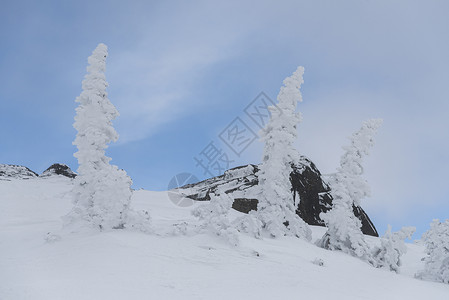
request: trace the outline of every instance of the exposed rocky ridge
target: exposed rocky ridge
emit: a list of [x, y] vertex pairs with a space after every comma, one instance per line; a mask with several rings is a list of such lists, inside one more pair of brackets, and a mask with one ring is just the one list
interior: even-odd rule
[[[233, 208], [242, 212], [247, 213], [251, 210], [257, 210], [258, 179], [256, 174], [259, 169], [257, 165], [250, 164], [238, 167], [225, 171], [223, 175], [215, 177], [193, 184], [189, 184], [179, 188], [179, 192], [183, 194], [188, 198], [199, 201], [206, 201], [210, 200], [210, 193], [221, 192], [223, 191], [234, 198]], [[326, 212], [331, 208], [333, 199], [330, 193], [330, 187], [323, 180], [319, 171], [313, 163], [305, 157], [301, 157], [300, 161], [292, 166], [293, 170], [290, 176], [294, 200], [297, 205], [297, 214], [306, 222], [311, 225], [325, 226], [319, 215], [322, 212]], [[376, 228], [364, 210], [359, 206], [353, 206], [354, 215], [360, 219], [362, 223], [362, 232], [367, 235], [378, 236]]]
[[24, 166], [16, 165], [4, 164], [0, 164], [0, 180], [23, 179], [30, 179], [39, 177], [43, 177], [43, 178], [57, 175], [61, 175], [69, 178], [73, 178], [77, 175], [66, 165], [56, 163], [58, 164], [54, 164], [47, 169], [40, 175], [35, 172]]
[[56, 175], [60, 175], [71, 178], [74, 178], [78, 175], [72, 171], [67, 165], [57, 163], [52, 165], [43, 172], [40, 176], [41, 177], [47, 177]]
[[38, 174], [34, 172], [28, 168], [27, 167], [18, 165], [0, 164], [0, 179], [8, 180], [11, 179], [28, 179], [38, 177]]

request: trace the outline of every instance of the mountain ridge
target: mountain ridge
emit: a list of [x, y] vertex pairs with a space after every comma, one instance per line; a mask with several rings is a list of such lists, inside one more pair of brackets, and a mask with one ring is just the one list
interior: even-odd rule
[[[227, 194], [232, 196], [234, 200], [233, 208], [240, 212], [247, 213], [252, 210], [257, 210], [257, 190], [258, 182], [257, 173], [259, 169], [258, 165], [249, 164], [232, 168], [225, 171], [222, 175], [206, 179], [202, 181], [180, 187], [178, 190], [184, 197], [197, 201], [206, 201], [210, 200], [210, 193], [214, 193], [222, 189]], [[328, 211], [332, 206], [332, 200], [331, 189], [328, 184], [324, 181], [320, 172], [313, 162], [303, 155], [297, 163], [292, 164], [292, 171], [290, 178], [292, 185], [293, 200], [295, 200], [296, 212], [307, 224], [312, 225], [325, 226], [324, 221], [320, 218], [320, 214]], [[54, 176], [63, 176], [69, 178], [75, 178], [77, 174], [70, 169], [67, 165], [56, 162], [39, 175], [30, 169], [24, 166], [16, 165], [0, 164], [0, 179], [4, 180], [17, 179], [47, 178]], [[364, 234], [374, 236], [379, 236], [375, 226], [362, 207], [354, 205], [353, 208], [354, 215], [361, 221], [362, 225], [361, 229]]]
[[70, 169], [67, 165], [59, 163], [54, 163], [44, 171], [40, 174], [34, 171], [27, 167], [22, 165], [8, 164], [0, 164], [0, 179], [4, 180], [17, 179], [26, 179], [39, 178], [37, 177], [43, 178], [57, 175], [61, 175], [70, 178], [74, 178], [77, 174]]

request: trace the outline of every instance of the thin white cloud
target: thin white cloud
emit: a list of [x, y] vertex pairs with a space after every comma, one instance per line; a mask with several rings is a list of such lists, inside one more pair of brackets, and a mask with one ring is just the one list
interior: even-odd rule
[[[362, 3], [344, 2], [337, 4], [332, 2], [312, 3], [291, 1], [282, 6], [263, 1], [256, 4], [245, 2], [211, 3], [206, 1], [186, 4], [177, 2], [176, 11], [167, 4], [157, 8], [156, 12], [145, 18], [140, 15], [130, 22], [139, 40], [132, 48], [126, 45], [119, 49], [111, 49], [108, 71], [108, 78], [115, 84], [110, 88], [115, 97], [114, 101], [121, 111], [123, 121], [118, 122], [122, 142], [145, 138], [162, 125], [173, 121], [179, 116], [190, 113], [196, 102], [203, 102], [208, 100], [191, 98], [193, 88], [200, 88], [201, 79], [213, 72], [213, 65], [236, 58], [257, 40], [264, 41], [267, 48], [281, 45], [289, 53], [294, 49], [304, 53], [304, 63], [314, 69], [326, 70], [323, 65], [333, 72], [338, 68], [342, 68], [342, 78], [346, 71], [371, 73], [374, 81], [376, 76], [389, 77], [400, 85], [417, 83], [414, 67], [420, 68], [424, 73], [433, 72], [432, 66], [438, 65], [438, 60], [447, 45], [439, 39], [441, 30], [440, 18], [431, 17], [435, 10], [431, 5], [418, 5], [403, 7], [405, 2], [391, 3]], [[427, 55], [430, 45], [434, 55]], [[313, 59], [319, 61], [321, 65], [314, 65]]]
[[[117, 128], [121, 134], [120, 143], [124, 143], [145, 138], [163, 125], [170, 122], [183, 115], [190, 113], [197, 104], [206, 100], [193, 98], [192, 90], [198, 87], [201, 80], [209, 72], [213, 72], [212, 66], [237, 56], [246, 48], [241, 42], [251, 33], [254, 28], [253, 23], [245, 21], [245, 13], [235, 11], [232, 5], [206, 3], [198, 4], [181, 5], [183, 9], [171, 10], [169, 16], [161, 15], [140, 25], [140, 39], [133, 49], [110, 49], [111, 54], [108, 63], [108, 78], [111, 85], [110, 90], [114, 97], [114, 102], [119, 109], [122, 117], [117, 123]], [[230, 22], [230, 16], [237, 22]]]

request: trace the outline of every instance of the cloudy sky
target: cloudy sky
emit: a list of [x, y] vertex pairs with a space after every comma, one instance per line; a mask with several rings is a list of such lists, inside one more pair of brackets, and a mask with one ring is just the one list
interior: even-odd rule
[[76, 150], [72, 143], [76, 133], [72, 126], [76, 104], [74, 100], [80, 93], [88, 57], [99, 42], [109, 45], [107, 75], [109, 98], [122, 114], [114, 123], [121, 139], [107, 150], [113, 163], [126, 170], [133, 179], [135, 188], [165, 190], [171, 178], [178, 173], [190, 172], [200, 179], [209, 177], [195, 161], [211, 142], [231, 160], [230, 167], [248, 163], [257, 163], [261, 161], [262, 144], [256, 140], [236, 155], [220, 138], [222, 133], [237, 117], [257, 134], [258, 125], [245, 114], [245, 110], [261, 91], [274, 101], [283, 80], [300, 65], [305, 67], [304, 84], [302, 90], [304, 102], [298, 106], [304, 118], [298, 129], [298, 150], [313, 160], [324, 175], [334, 172], [349, 136], [368, 118], [377, 117], [385, 119], [371, 154], [366, 161], [366, 177], [372, 188], [372, 196], [362, 203], [382, 234], [388, 223], [396, 229], [406, 225], [418, 226], [418, 238], [433, 218], [449, 219], [449, 195], [447, 188], [449, 149], [449, 1], [437, 1], [200, 1], [13, 1], [3, 0], [0, 12], [0, 163], [25, 165], [39, 173], [55, 162], [66, 163], [76, 171], [78, 162], [72, 156]]

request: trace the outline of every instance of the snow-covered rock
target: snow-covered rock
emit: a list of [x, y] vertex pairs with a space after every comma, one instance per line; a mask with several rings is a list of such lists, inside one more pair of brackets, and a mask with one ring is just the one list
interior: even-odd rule
[[[188, 198], [199, 201], [210, 201], [210, 193], [214, 193], [219, 190], [223, 190], [234, 199], [233, 208], [238, 211], [246, 213], [257, 209], [258, 179], [257, 174], [259, 166], [250, 164], [250, 165], [241, 166], [225, 171], [223, 175], [215, 177], [193, 184], [189, 184], [179, 188], [179, 192], [183, 194]], [[331, 208], [332, 202], [332, 198], [328, 184], [323, 180], [320, 172], [312, 161], [302, 155], [299, 161], [293, 165], [293, 171], [290, 176], [298, 215], [309, 225], [315, 225], [324, 226], [324, 222], [320, 219], [320, 213], [326, 212]], [[376, 228], [364, 210], [359, 206], [353, 206], [354, 216], [359, 218], [362, 224], [362, 232], [367, 235], [378, 236]]]
[[16, 165], [4, 164], [0, 164], [0, 179], [6, 180], [13, 179], [27, 179], [34, 178], [38, 176], [39, 175], [28, 168], [24, 166]]
[[55, 163], [45, 170], [40, 176], [41, 177], [48, 177], [57, 175], [61, 175], [70, 178], [74, 178], [78, 175], [72, 171], [67, 165], [63, 164]]

